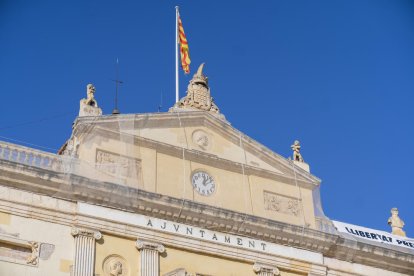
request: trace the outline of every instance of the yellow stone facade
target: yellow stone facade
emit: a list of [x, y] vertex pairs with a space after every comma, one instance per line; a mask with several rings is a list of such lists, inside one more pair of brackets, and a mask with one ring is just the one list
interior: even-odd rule
[[[334, 228], [330, 220], [316, 211], [321, 206], [314, 194], [319, 190], [320, 180], [305, 170], [241, 133], [222, 118], [201, 111], [187, 111], [180, 113], [139, 114], [91, 117], [79, 117], [75, 122], [72, 136], [59, 156], [7, 143], [0, 144], [0, 200], [0, 275], [73, 275], [77, 276], [148, 275], [313, 275], [410, 275], [414, 270], [413, 252], [387, 248], [342, 237]], [[193, 178], [195, 172], [207, 173], [214, 182], [214, 191], [208, 195], [197, 192]], [[366, 250], [374, 250], [366, 256]], [[39, 246], [33, 248], [33, 242]]]
[[[282, 157], [231, 126], [213, 103], [201, 67], [192, 81], [188, 93], [170, 112], [147, 114], [103, 115], [96, 102], [93, 106], [82, 100], [80, 116], [76, 119], [71, 136], [58, 153], [54, 154], [0, 141], [0, 275], [61, 276], [255, 276], [353, 276], [357, 275], [378, 276], [414, 275], [414, 241], [401, 238], [394, 243], [373, 242], [338, 231], [333, 222], [323, 214], [319, 196], [320, 180], [310, 173], [309, 165], [303, 162]], [[90, 92], [89, 98], [95, 100]]]

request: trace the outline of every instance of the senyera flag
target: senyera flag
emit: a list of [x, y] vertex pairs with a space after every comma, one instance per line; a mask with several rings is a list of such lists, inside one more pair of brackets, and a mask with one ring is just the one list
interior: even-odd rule
[[181, 58], [181, 64], [182, 68], [186, 74], [190, 73], [190, 68], [189, 66], [191, 62], [189, 55], [189, 49], [187, 40], [184, 31], [181, 19], [179, 14], [178, 17], [178, 21], [179, 39]]

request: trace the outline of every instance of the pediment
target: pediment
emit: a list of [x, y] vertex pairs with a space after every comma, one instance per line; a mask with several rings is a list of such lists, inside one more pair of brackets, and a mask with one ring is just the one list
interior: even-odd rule
[[[254, 174], [265, 178], [280, 179], [284, 182], [294, 185], [293, 180], [311, 188], [319, 185], [320, 180], [316, 177], [298, 167], [293, 165], [291, 161], [277, 154], [233, 127], [229, 123], [206, 112], [199, 111], [189, 112], [140, 114], [115, 115], [96, 117], [80, 117], [75, 123], [74, 135], [92, 140], [102, 137], [112, 137], [110, 139], [118, 140], [118, 145], [125, 143], [129, 144], [133, 143], [155, 148], [179, 156], [183, 154], [188, 161], [192, 159], [198, 162], [220, 167], [221, 166], [238, 171], [242, 170], [247, 174]], [[128, 148], [121, 145], [119, 155], [128, 155]]]

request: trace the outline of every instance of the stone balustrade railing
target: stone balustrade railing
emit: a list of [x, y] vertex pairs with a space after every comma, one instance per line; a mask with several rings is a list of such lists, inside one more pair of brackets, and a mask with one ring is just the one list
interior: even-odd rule
[[64, 172], [63, 160], [61, 156], [54, 154], [22, 146], [6, 142], [0, 141], [0, 159], [5, 160], [11, 161], [22, 164], [41, 168], [48, 169], [60, 172]]

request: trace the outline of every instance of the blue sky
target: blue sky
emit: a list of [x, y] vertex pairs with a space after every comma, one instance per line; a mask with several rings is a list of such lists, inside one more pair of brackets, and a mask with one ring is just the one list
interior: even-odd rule
[[179, 5], [192, 61], [190, 76], [180, 75], [182, 97], [191, 76], [201, 62], [206, 62], [205, 72], [209, 79], [212, 94], [217, 104], [232, 125], [286, 158], [291, 154], [290, 146], [295, 139], [301, 140], [303, 155], [315, 175], [322, 179], [322, 201], [325, 212], [330, 218], [377, 229], [389, 231], [387, 221], [391, 207], [398, 207], [408, 235], [414, 237], [413, 175], [414, 171], [414, 108], [414, 3], [410, 1], [145, 1], [4, 1], [0, 2], [0, 79], [1, 102], [0, 117], [0, 141], [12, 139], [57, 150], [70, 135], [72, 122], [77, 115], [80, 99], [84, 97], [86, 84], [93, 83], [97, 90], [96, 96], [105, 113], [109, 114], [113, 109], [115, 62], [119, 57], [121, 78], [124, 82], [120, 90], [119, 107], [121, 113], [135, 113], [156, 112], [163, 93], [163, 112], [174, 104], [174, 65], [175, 5]]

